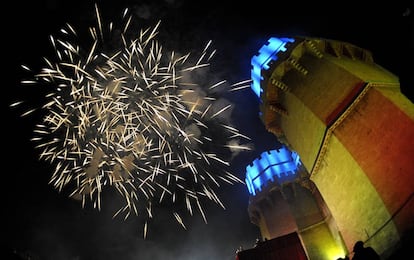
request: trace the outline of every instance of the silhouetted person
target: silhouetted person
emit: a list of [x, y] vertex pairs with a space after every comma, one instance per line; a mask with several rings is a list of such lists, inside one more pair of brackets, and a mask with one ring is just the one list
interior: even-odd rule
[[380, 260], [380, 257], [376, 251], [371, 247], [364, 247], [364, 242], [360, 241], [357, 241], [354, 246], [353, 249], [354, 254], [352, 258], [352, 260]]

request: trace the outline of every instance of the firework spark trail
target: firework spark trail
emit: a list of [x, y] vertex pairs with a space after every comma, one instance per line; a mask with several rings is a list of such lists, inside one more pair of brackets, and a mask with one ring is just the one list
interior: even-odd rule
[[[141, 30], [138, 37], [128, 40], [126, 36], [127, 28], [131, 22], [130, 16], [120, 34], [120, 49], [106, 53], [102, 52], [106, 29], [96, 8], [98, 28], [90, 27], [92, 42], [86, 55], [82, 54], [84, 49], [75, 42], [50, 37], [58, 59], [56, 63], [46, 60], [48, 66], [35, 76], [35, 80], [24, 80], [24, 84], [48, 83], [54, 90], [47, 97], [48, 101], [43, 107], [46, 113], [41, 124], [36, 125], [34, 141], [38, 142], [37, 148], [41, 149], [40, 158], [54, 165], [55, 169], [49, 183], [61, 192], [65, 187], [72, 188], [71, 197], [82, 199], [82, 206], [90, 200], [96, 208], [101, 209], [101, 194], [106, 186], [114, 187], [126, 202], [113, 217], [123, 213], [126, 219], [131, 213], [145, 216], [148, 220], [153, 217], [153, 205], [168, 200], [173, 203], [184, 203], [190, 216], [196, 208], [207, 223], [201, 201], [208, 200], [225, 207], [216, 193], [222, 182], [232, 184], [242, 181], [227, 170], [229, 162], [220, 156], [237, 151], [244, 151], [250, 149], [240, 141], [250, 139], [218, 116], [226, 111], [231, 105], [216, 107], [217, 97], [208, 92], [225, 84], [223, 80], [209, 86], [193, 82], [191, 74], [209, 66], [209, 62], [215, 51], [209, 52], [211, 41], [193, 63], [190, 53], [179, 57], [174, 51], [166, 55], [161, 45], [156, 39], [160, 22], [152, 29]], [[62, 29], [63, 35], [76, 40], [77, 32], [67, 23], [67, 28]], [[233, 85], [232, 91], [249, 86], [250, 82], [244, 81]], [[180, 225], [185, 226], [177, 210], [173, 209], [172, 214]], [[144, 223], [144, 238], [147, 234], [148, 223]], [[108, 31], [113, 32], [111, 22]], [[24, 116], [34, 111], [30, 109]], [[17, 102], [11, 106], [21, 104]]]

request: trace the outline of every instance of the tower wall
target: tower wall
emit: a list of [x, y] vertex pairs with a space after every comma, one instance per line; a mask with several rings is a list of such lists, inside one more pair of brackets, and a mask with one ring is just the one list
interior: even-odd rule
[[250, 206], [249, 211], [251, 215], [256, 214], [255, 220], [255, 224], [260, 227], [260, 230], [262, 235], [262, 239], [271, 239], [277, 237], [283, 236], [290, 233], [297, 231], [297, 225], [293, 215], [287, 202], [284, 198], [280, 190], [275, 190], [271, 192], [260, 193], [263, 194], [267, 194], [264, 196], [260, 196], [256, 197], [253, 201], [250, 201]]
[[293, 151], [298, 153], [312, 180], [316, 185], [337, 224], [338, 230], [350, 252], [355, 241], [363, 240], [384, 256], [390, 253], [403, 235], [414, 227], [414, 212], [414, 131], [414, 105], [401, 93], [397, 77], [374, 62], [370, 52], [348, 43], [324, 39], [298, 38], [286, 45], [285, 51], [277, 55], [269, 64], [269, 68], [262, 69], [261, 118], [267, 129], [274, 134]]

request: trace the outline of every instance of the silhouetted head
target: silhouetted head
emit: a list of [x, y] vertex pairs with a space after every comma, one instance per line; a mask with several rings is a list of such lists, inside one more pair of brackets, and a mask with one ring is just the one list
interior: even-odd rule
[[356, 252], [364, 248], [364, 243], [362, 241], [358, 241], [354, 244], [353, 251], [354, 252]]

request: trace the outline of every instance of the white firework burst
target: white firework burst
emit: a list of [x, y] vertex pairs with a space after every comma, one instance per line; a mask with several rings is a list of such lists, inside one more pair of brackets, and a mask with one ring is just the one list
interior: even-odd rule
[[[137, 37], [129, 39], [126, 35], [132, 17], [127, 18], [124, 28], [118, 31], [119, 47], [104, 53], [104, 37], [108, 31], [113, 36], [112, 23], [106, 28], [101, 21], [98, 8], [96, 8], [97, 26], [90, 28], [90, 46], [82, 48], [78, 43], [75, 31], [68, 23], [63, 30], [63, 38], [50, 37], [57, 58], [55, 63], [46, 59], [47, 65], [31, 80], [21, 82], [25, 84], [45, 84], [53, 90], [46, 96], [47, 101], [42, 108], [45, 112], [42, 122], [36, 125], [34, 138], [40, 151], [40, 158], [51, 163], [55, 169], [49, 181], [57, 190], [69, 189], [72, 197], [82, 200], [83, 207], [90, 200], [95, 208], [101, 209], [101, 196], [104, 189], [114, 187], [126, 202], [115, 215], [122, 213], [127, 218], [131, 213], [143, 216], [148, 220], [153, 217], [153, 205], [184, 203], [187, 212], [192, 215], [196, 209], [207, 222], [203, 206], [204, 201], [211, 201], [225, 208], [216, 192], [222, 183], [231, 184], [243, 182], [229, 171], [228, 155], [236, 151], [244, 151], [250, 148], [241, 141], [250, 139], [228, 123], [222, 115], [230, 110], [231, 105], [217, 102], [221, 99], [214, 90], [219, 87], [227, 87], [230, 91], [249, 87], [250, 82], [246, 81], [227, 86], [225, 79], [207, 86], [193, 81], [208, 65], [215, 52], [210, 50], [211, 42], [201, 51], [201, 55], [194, 59], [191, 53], [179, 55], [174, 52], [165, 53], [161, 45], [156, 39], [160, 22], [152, 28], [140, 30]], [[182, 218], [172, 207], [172, 216], [185, 228]], [[144, 237], [148, 226], [145, 222]], [[22, 114], [29, 114], [32, 110]]]

